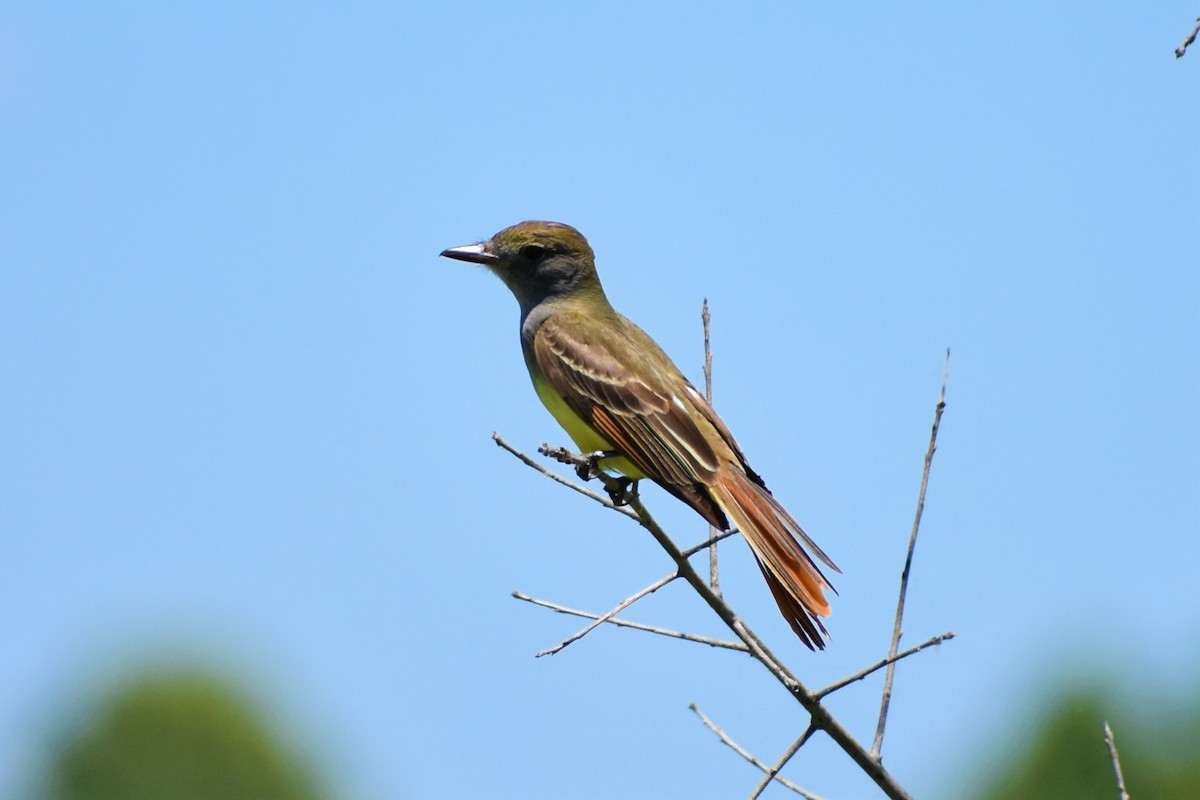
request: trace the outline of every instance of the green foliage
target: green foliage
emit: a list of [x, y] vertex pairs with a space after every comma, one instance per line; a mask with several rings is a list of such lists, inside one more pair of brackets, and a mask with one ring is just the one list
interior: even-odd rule
[[[1064, 696], [1040, 722], [1033, 724], [1024, 748], [994, 774], [993, 782], [977, 795], [982, 800], [1079, 800], [1118, 797], [1116, 779], [1103, 731], [1107, 703], [1099, 691], [1082, 691]], [[1169, 714], [1156, 715], [1153, 724], [1139, 724], [1115, 714], [1110, 720], [1115, 736], [1126, 787], [1134, 799], [1193, 800], [1200, 797], [1200, 708], [1189, 712], [1174, 707]]]
[[225, 684], [213, 678], [194, 674], [160, 674], [141, 677], [116, 690], [77, 730], [70, 732], [47, 777], [47, 800], [316, 800], [322, 795], [310, 773], [279, 744], [258, 710]]

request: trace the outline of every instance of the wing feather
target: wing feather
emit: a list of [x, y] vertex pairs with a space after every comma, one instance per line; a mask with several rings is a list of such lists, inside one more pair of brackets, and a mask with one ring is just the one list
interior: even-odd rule
[[[629, 342], [587, 342], [567, 315], [559, 315], [544, 322], [533, 338], [532, 349], [538, 366], [549, 385], [577, 415], [591, 424], [647, 476], [701, 513], [706, 519], [724, 529], [728, 522], [705, 487], [720, 466], [717, 454], [692, 413], [693, 404], [678, 397], [681, 388], [672, 387], [672, 373], [677, 374], [664, 353], [662, 359], [671, 369], [667, 374], [645, 361], [636, 372], [618, 359], [617, 353], [636, 351]], [[636, 343], [637, 348], [656, 346], [647, 338]], [[614, 336], [610, 327], [602, 335]]]

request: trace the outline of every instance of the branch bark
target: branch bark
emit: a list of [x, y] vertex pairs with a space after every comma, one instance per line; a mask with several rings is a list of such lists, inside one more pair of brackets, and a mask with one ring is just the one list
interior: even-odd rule
[[[711, 317], [706, 297], [703, 302], [701, 315], [703, 328], [704, 358], [703, 372], [705, 379], [705, 397], [710, 406], [712, 405], [712, 355], [710, 341], [710, 329]], [[709, 582], [715, 592], [720, 595], [717, 541], [714, 537], [718, 532], [715, 527], [709, 524], [709, 536], [711, 543], [709, 550], [709, 569], [710, 573]]]
[[1110, 754], [1110, 757], [1115, 773], [1120, 800], [1130, 800], [1130, 796], [1126, 788], [1123, 776], [1118, 753], [1113, 733], [1107, 721], [1105, 721], [1104, 726], [1106, 744]]
[[894, 678], [896, 657], [902, 632], [902, 623], [907, 589], [914, 552], [924, 506], [932, 460], [936, 449], [936, 441], [942, 415], [946, 405], [945, 399], [950, 353], [947, 348], [939, 400], [936, 406], [929, 444], [924, 460], [924, 464], [916, 510], [910, 536], [904, 567], [902, 572], [896, 613], [881, 703], [881, 707], [871, 754], [874, 759], [881, 759], [881, 751]]
[[1200, 33], [1200, 18], [1197, 18], [1195, 26], [1189, 35], [1181, 45], [1175, 49], [1174, 53], [1177, 59], [1183, 57], [1186, 53], [1187, 49], [1193, 44]]

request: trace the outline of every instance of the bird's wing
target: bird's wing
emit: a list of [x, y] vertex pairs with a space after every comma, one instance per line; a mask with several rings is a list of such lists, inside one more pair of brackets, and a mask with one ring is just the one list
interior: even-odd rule
[[[831, 585], [796, 538], [803, 540], [822, 560], [837, 569], [749, 468], [727, 427], [648, 336], [623, 318], [601, 330], [589, 325], [586, 339], [568, 313], [550, 316], [533, 336], [532, 349], [536, 363], [548, 384], [580, 418], [591, 425], [648, 477], [691, 506], [718, 528], [726, 529], [731, 518], [751, 545], [780, 609], [798, 636], [810, 647], [824, 648], [820, 618], [831, 611], [822, 591]], [[642, 361], [634, 368], [622, 361], [646, 352], [662, 357]]]
[[725, 517], [705, 488], [720, 466], [719, 457], [702, 426], [710, 423], [697, 410], [683, 388], [688, 385], [682, 377], [664, 373], [650, 364], [636, 372], [621, 361], [620, 352], [642, 352], [648, 347], [662, 353], [648, 337], [623, 319], [626, 330], [606, 331], [606, 336], [636, 336], [629, 349], [583, 340], [566, 315], [556, 315], [545, 321], [534, 336], [532, 347], [537, 364], [545, 379], [575, 413], [594, 427], [643, 473], [688, 504], [721, 529], [728, 527]]

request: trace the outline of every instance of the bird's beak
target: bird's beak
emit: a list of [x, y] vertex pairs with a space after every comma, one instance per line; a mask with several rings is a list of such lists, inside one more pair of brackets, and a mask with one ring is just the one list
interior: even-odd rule
[[450, 248], [442, 251], [440, 255], [449, 258], [487, 265], [493, 264], [498, 261], [498, 257], [486, 250], [486, 243]]

